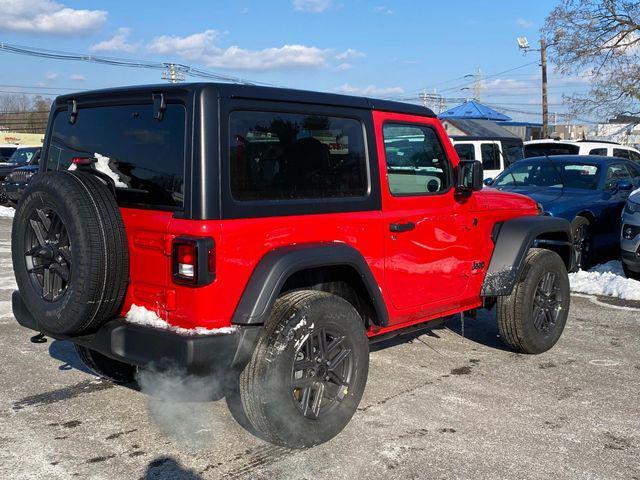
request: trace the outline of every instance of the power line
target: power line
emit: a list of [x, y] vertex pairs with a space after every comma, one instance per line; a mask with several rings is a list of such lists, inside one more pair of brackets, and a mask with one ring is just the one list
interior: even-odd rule
[[178, 68], [182, 74], [194, 77], [233, 83], [271, 85], [266, 83], [225, 75], [215, 72], [189, 66], [173, 62], [159, 62], [90, 55], [54, 50], [50, 50], [12, 44], [0, 43], [0, 51], [26, 56], [29, 56], [54, 60], [75, 61], [91, 63], [112, 66], [149, 69], [155, 70], [166, 71], [172, 67]]

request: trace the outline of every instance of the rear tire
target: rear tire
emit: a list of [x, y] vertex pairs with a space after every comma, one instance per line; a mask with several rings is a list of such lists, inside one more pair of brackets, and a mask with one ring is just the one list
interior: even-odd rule
[[369, 356], [368, 341], [361, 317], [352, 305], [340, 297], [324, 292], [303, 290], [285, 294], [277, 300], [267, 324], [250, 361], [240, 376], [240, 397], [248, 420], [259, 433], [273, 443], [295, 448], [309, 447], [328, 441], [344, 428], [355, 412], [363, 394], [367, 379]]
[[509, 347], [518, 352], [534, 354], [545, 352], [554, 346], [562, 334], [568, 315], [570, 300], [570, 289], [568, 276], [564, 262], [558, 254], [549, 250], [533, 248], [528, 252], [518, 279], [510, 295], [498, 297], [496, 310], [499, 330], [502, 339]]
[[75, 349], [83, 364], [93, 371], [99, 376], [107, 379], [115, 383], [122, 384], [133, 382], [136, 371], [136, 367], [107, 357], [97, 352], [82, 346], [74, 345]]

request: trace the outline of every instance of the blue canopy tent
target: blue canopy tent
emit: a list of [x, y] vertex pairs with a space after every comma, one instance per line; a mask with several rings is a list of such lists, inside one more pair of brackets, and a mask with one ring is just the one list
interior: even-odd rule
[[442, 119], [454, 117], [464, 119], [479, 119], [497, 121], [506, 121], [513, 120], [508, 116], [503, 114], [487, 106], [473, 100], [471, 100], [445, 111], [437, 116]]

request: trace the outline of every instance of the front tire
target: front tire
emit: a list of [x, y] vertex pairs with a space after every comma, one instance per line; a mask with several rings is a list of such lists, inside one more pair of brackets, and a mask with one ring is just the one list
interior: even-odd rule
[[352, 305], [342, 298], [325, 292], [313, 291], [296, 291], [284, 295], [277, 300], [272, 313], [250, 361], [240, 376], [240, 397], [248, 420], [261, 435], [276, 444], [296, 448], [308, 447], [328, 441], [342, 430], [353, 416], [362, 397], [367, 380], [369, 359], [368, 341], [361, 317]]
[[590, 223], [587, 218], [580, 216], [576, 216], [571, 225], [574, 252], [576, 260], [576, 265], [578, 269], [586, 270], [591, 267], [593, 263], [592, 240]]
[[558, 254], [550, 250], [531, 248], [527, 254], [519, 278], [510, 295], [498, 297], [496, 310], [499, 330], [501, 337], [506, 344], [514, 350], [523, 353], [536, 354], [544, 352], [553, 347], [560, 337], [567, 320], [570, 302], [570, 288], [568, 276], [564, 262]]

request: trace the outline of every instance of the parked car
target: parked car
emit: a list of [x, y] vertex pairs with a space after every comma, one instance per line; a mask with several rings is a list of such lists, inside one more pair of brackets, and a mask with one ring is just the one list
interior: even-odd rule
[[627, 277], [640, 280], [640, 191], [633, 193], [628, 199], [625, 207], [623, 211], [620, 245], [621, 249], [621, 257], [624, 270]]
[[455, 149], [461, 160], [478, 160], [482, 162], [485, 179], [494, 178], [508, 166], [524, 157], [523, 142], [520, 140], [509, 138], [502, 139], [498, 138], [486, 138], [462, 136], [452, 136], [451, 139]]
[[11, 156], [15, 151], [18, 147], [14, 144], [0, 144], [0, 167], [4, 163], [8, 161]]
[[561, 155], [526, 159], [514, 164], [495, 179], [490, 185], [500, 190], [524, 194], [540, 203], [548, 215], [564, 218], [571, 222], [578, 265], [583, 268], [589, 267], [595, 259], [597, 251], [616, 251], [619, 245], [620, 214], [632, 189], [640, 184], [640, 165], [628, 160], [614, 157]]
[[15, 169], [2, 181], [0, 181], [0, 205], [5, 205], [16, 206], [29, 183], [38, 172], [38, 160], [29, 163], [29, 165]]
[[[41, 148], [39, 147], [17, 148], [10, 160], [7, 164], [8, 168], [3, 170], [0, 163], [0, 205], [9, 205], [14, 206], [17, 202], [22, 192], [33, 175], [37, 174]], [[17, 170], [21, 171], [15, 175], [12, 174]], [[3, 171], [7, 171], [9, 174], [2, 175]], [[26, 159], [26, 163], [22, 162]]]
[[528, 141], [524, 143], [524, 150], [526, 158], [548, 155], [592, 155], [624, 158], [640, 162], [640, 151], [632, 147], [621, 145], [615, 142], [582, 140], [575, 141], [569, 140], [545, 139]]
[[53, 103], [40, 172], [27, 188], [17, 208], [12, 227], [12, 253], [18, 290], [12, 297], [15, 319], [24, 327], [75, 343], [81, 359], [95, 372], [119, 382], [131, 381], [136, 369], [169, 362], [193, 372], [211, 371], [228, 378], [228, 398], [239, 398], [244, 423], [272, 442], [297, 448], [322, 443], [340, 432], [355, 413], [365, 388], [369, 362], [369, 342], [397, 335], [407, 328], [429, 328], [448, 315], [495, 304], [501, 338], [515, 351], [538, 354], [554, 346], [563, 331], [569, 308], [568, 270], [574, 269], [569, 221], [542, 215], [531, 198], [482, 188], [482, 164], [460, 161], [438, 118], [428, 109], [415, 105], [339, 95], [231, 84], [180, 84], [130, 87], [61, 96]]
[[0, 163], [0, 180], [2, 180], [12, 171], [16, 168], [27, 165], [35, 158], [39, 156], [42, 147], [30, 146], [18, 146], [14, 151], [10, 158], [6, 162]]

